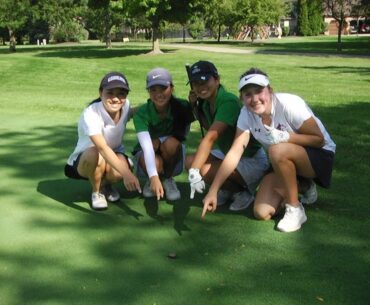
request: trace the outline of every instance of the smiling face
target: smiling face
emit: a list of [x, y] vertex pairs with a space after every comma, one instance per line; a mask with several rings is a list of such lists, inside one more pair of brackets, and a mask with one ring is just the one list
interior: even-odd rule
[[154, 103], [156, 108], [159, 112], [164, 111], [166, 110], [169, 104], [169, 102], [173, 93], [173, 86], [168, 86], [168, 87], [160, 85], [155, 85], [150, 87], [149, 86], [148, 90], [150, 98], [153, 102]]
[[256, 85], [247, 85], [240, 91], [240, 95], [241, 99], [246, 107], [252, 112], [256, 114], [261, 116], [266, 115], [271, 115], [271, 109], [272, 105], [271, 100], [271, 94], [272, 92], [269, 86], [263, 87]]
[[204, 100], [209, 101], [214, 101], [217, 95], [218, 89], [220, 84], [220, 80], [218, 76], [217, 78], [213, 76], [212, 76], [207, 80], [202, 80], [192, 81], [191, 83], [193, 90], [198, 97]]
[[128, 91], [123, 88], [113, 88], [111, 89], [103, 89], [100, 93], [100, 97], [107, 112], [112, 116], [119, 112], [125, 104], [128, 93]]

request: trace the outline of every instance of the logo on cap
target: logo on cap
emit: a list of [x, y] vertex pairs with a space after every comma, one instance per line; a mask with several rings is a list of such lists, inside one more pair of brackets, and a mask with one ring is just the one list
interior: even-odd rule
[[109, 83], [116, 80], [120, 81], [126, 84], [126, 82], [123, 77], [122, 77], [118, 75], [113, 75], [115, 76], [110, 76], [107, 80], [108, 84]]
[[192, 71], [191, 73], [194, 74], [201, 72], [201, 69], [197, 66], [195, 66]]

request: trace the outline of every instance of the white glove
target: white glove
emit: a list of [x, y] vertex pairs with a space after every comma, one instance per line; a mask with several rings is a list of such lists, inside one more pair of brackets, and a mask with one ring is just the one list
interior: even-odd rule
[[203, 180], [201, 175], [200, 174], [199, 169], [193, 168], [192, 167], [189, 171], [188, 179], [190, 183], [191, 192], [190, 195], [190, 199], [193, 199], [194, 197], [195, 192], [202, 193], [204, 193], [203, 192], [205, 188], [205, 183]]
[[277, 144], [279, 143], [288, 142], [288, 141], [290, 137], [289, 133], [286, 131], [282, 131], [270, 126], [264, 125], [267, 130], [266, 136], [270, 144]]

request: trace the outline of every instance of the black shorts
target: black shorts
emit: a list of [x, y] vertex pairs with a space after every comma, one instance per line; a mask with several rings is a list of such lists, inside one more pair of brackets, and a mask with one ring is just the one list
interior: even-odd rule
[[[88, 180], [88, 178], [84, 177], [83, 177], [79, 174], [77, 169], [81, 155], [83, 153], [79, 154], [77, 158], [73, 163], [73, 165], [66, 164], [64, 168], [65, 177], [66, 176], [69, 178], [75, 179], [79, 179]], [[126, 154], [119, 152], [119, 154], [122, 154], [126, 159], [131, 169], [132, 169], [133, 165], [132, 161], [131, 160]]]
[[334, 156], [335, 156], [334, 152], [320, 148], [304, 147], [306, 151], [310, 161], [311, 165], [314, 170], [316, 177], [313, 179], [315, 183], [324, 188], [329, 188], [331, 182], [332, 172], [334, 164]]
[[83, 177], [78, 173], [77, 169], [81, 155], [83, 153], [79, 154], [77, 158], [73, 163], [73, 165], [66, 164], [64, 168], [64, 174], [69, 178], [75, 179], [79, 179], [88, 180], [87, 178]]

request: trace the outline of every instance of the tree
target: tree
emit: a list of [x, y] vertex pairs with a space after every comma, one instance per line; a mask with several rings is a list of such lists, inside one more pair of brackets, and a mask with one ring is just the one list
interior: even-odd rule
[[166, 18], [168, 21], [181, 24], [183, 28], [183, 43], [185, 40], [186, 28], [193, 24], [192, 23], [191, 20], [195, 20], [200, 13], [203, 9], [203, 3], [199, 0], [170, 0], [170, 6], [171, 8], [169, 14], [167, 14]]
[[87, 0], [32, 0], [33, 4], [33, 16], [34, 22], [46, 22], [49, 26], [49, 31], [55, 41], [69, 41], [72, 37], [72, 40], [77, 40], [79, 35], [82, 31], [81, 16], [86, 8]]
[[213, 34], [216, 38], [218, 42], [220, 42], [221, 34], [222, 29], [227, 25], [228, 25], [231, 20], [234, 20], [234, 16], [233, 16], [236, 11], [235, 1], [231, 0], [210, 0], [204, 3], [204, 8], [205, 12], [204, 17], [206, 25], [211, 30]]
[[322, 0], [312, 0], [309, 2], [308, 9], [308, 15], [310, 31], [311, 35], [315, 35], [314, 36], [318, 35], [322, 33], [324, 28], [323, 15], [323, 11]]
[[340, 51], [342, 50], [341, 37], [342, 31], [345, 23], [346, 17], [350, 16], [352, 11], [352, 9], [358, 1], [354, 0], [324, 0], [324, 7], [328, 15], [329, 15], [337, 21], [338, 25], [338, 33], [337, 50]]
[[311, 35], [311, 31], [309, 23], [309, 18], [308, 5], [307, 0], [298, 0], [298, 11], [299, 9], [298, 18], [298, 32], [300, 35], [307, 36]]
[[370, 15], [370, 0], [359, 0], [357, 4], [352, 8], [352, 12], [358, 17], [369, 17]]
[[191, 17], [191, 18], [188, 22], [188, 26], [187, 24], [189, 35], [194, 39], [196, 39], [201, 38], [205, 30], [205, 26], [204, 19], [200, 16], [195, 15]]
[[89, 9], [84, 15], [84, 23], [86, 28], [90, 31], [92, 31], [97, 34], [98, 38], [106, 43], [106, 48], [112, 48], [111, 37], [111, 33], [113, 28], [122, 24], [124, 17], [124, 9], [122, 1], [96, 0], [89, 0], [88, 5]]
[[160, 28], [160, 23], [165, 20], [168, 19], [169, 13], [171, 9], [171, 5], [170, 0], [132, 0], [127, 3], [128, 10], [130, 18], [137, 18], [144, 17], [150, 21], [152, 29], [152, 51], [151, 53], [155, 54], [162, 53], [159, 46]]
[[16, 51], [16, 31], [22, 28], [30, 17], [30, 4], [28, 0], [0, 0], [0, 27], [8, 28], [9, 36], [9, 49], [12, 53]]
[[247, 25], [250, 29], [251, 33], [251, 37], [252, 43], [256, 37], [257, 33], [263, 30], [267, 26], [275, 25], [279, 24], [280, 18], [285, 15], [284, 7], [284, 3], [279, 0], [239, 0], [237, 3], [237, 8], [238, 14], [236, 18], [241, 26]]

